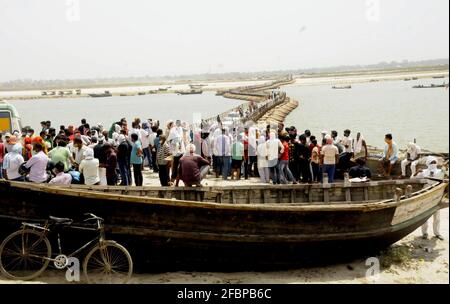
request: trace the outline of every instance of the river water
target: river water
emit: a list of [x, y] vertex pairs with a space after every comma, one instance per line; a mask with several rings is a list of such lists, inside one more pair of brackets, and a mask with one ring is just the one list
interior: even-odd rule
[[53, 126], [58, 129], [60, 125], [67, 125], [72, 124], [79, 127], [81, 118], [86, 118], [89, 124], [96, 124], [100, 123], [107, 128], [114, 122], [126, 117], [130, 124], [133, 118], [138, 117], [143, 120], [150, 118], [158, 120], [163, 124], [170, 119], [179, 119], [190, 122], [198, 121], [199, 117], [209, 118], [242, 104], [242, 101], [226, 99], [211, 92], [206, 92], [201, 95], [192, 95], [160, 94], [153, 95], [93, 98], [75, 98], [18, 100], [8, 101], [19, 110], [24, 126], [29, 125], [39, 131], [41, 121], [51, 120]]
[[[341, 136], [345, 128], [352, 129], [354, 135], [360, 130], [370, 145], [382, 147], [385, 133], [391, 133], [402, 149], [410, 141], [414, 140], [425, 149], [441, 152], [449, 152], [449, 91], [443, 88], [429, 89], [411, 89], [414, 84], [449, 83], [447, 79], [423, 79], [415, 81], [385, 81], [354, 84], [352, 90], [332, 90], [330, 85], [293, 85], [282, 88], [287, 94], [300, 102], [300, 106], [287, 117], [286, 126], [295, 125], [299, 130], [311, 129], [314, 135], [319, 135], [322, 130], [337, 130]], [[243, 102], [216, 96], [211, 92], [206, 92], [202, 95], [192, 95], [180, 96], [173, 94], [165, 94], [123, 97], [21, 100], [9, 101], [17, 107], [25, 125], [31, 125], [38, 131], [41, 120], [51, 120], [54, 126], [73, 124], [79, 126], [81, 118], [85, 118], [92, 124], [101, 123], [108, 128], [112, 122], [124, 117], [131, 121], [134, 117], [159, 119], [163, 123], [170, 119], [179, 119], [191, 122], [200, 115], [205, 118], [214, 116], [238, 105]]]
[[354, 137], [358, 131], [362, 133], [369, 144], [378, 147], [383, 147], [385, 133], [392, 133], [396, 142], [404, 149], [407, 143], [416, 139], [418, 144], [423, 148], [438, 152], [449, 152], [449, 91], [443, 88], [423, 89], [413, 89], [412, 86], [419, 84], [427, 85], [432, 83], [437, 84], [448, 83], [449, 79], [445, 79], [422, 79], [414, 81], [389, 81], [353, 84], [351, 90], [334, 90], [328, 85], [300, 86], [296, 85], [283, 88], [290, 97], [300, 101], [300, 106], [289, 115], [286, 120], [286, 126], [294, 125], [301, 130], [309, 129], [316, 135], [320, 135], [322, 130], [337, 130], [340, 136], [346, 128], [352, 130]]

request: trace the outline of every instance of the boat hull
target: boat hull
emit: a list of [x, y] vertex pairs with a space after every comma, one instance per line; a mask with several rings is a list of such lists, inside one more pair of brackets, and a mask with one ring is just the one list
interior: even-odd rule
[[0, 182], [1, 203], [0, 210], [0, 229], [5, 235], [17, 229], [22, 221], [45, 220], [49, 215], [82, 219], [84, 213], [93, 213], [105, 219], [108, 238], [118, 241], [129, 249], [139, 269], [188, 269], [215, 269], [220, 267], [241, 269], [283, 264], [288, 265], [330, 262], [337, 259], [359, 257], [376, 252], [401, 239], [419, 227], [437, 210], [446, 187], [442, 184], [416, 197], [399, 202], [391, 201], [373, 204], [345, 205], [319, 204], [295, 206], [257, 205], [238, 205], [179, 201], [79, 191], [47, 187], [37, 188], [16, 186]]

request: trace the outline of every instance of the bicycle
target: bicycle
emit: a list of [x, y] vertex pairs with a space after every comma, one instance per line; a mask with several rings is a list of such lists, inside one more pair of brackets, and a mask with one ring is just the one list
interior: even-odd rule
[[[90, 283], [112, 283], [124, 284], [130, 279], [133, 271], [133, 262], [131, 256], [126, 248], [114, 241], [105, 239], [103, 219], [87, 212], [87, 218], [82, 222], [94, 224], [96, 227], [75, 226], [72, 219], [64, 218], [50, 217], [43, 225], [23, 222], [21, 229], [9, 235], [0, 246], [0, 272], [9, 279], [18, 280], [31, 280], [42, 274], [52, 261], [56, 268], [61, 270], [69, 267], [69, 258], [73, 257], [90, 248], [83, 262], [83, 270], [86, 280]], [[99, 233], [96, 237], [69, 255], [62, 254], [60, 234], [58, 228], [68, 228], [76, 230], [94, 231]], [[53, 255], [51, 245], [48, 236], [53, 230], [57, 230], [58, 254]]]

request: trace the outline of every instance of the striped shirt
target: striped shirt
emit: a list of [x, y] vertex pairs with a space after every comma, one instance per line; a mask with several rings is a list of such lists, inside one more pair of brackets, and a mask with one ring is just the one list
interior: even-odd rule
[[168, 161], [165, 159], [171, 155], [170, 150], [170, 148], [167, 142], [162, 146], [159, 146], [157, 150], [157, 161], [158, 165], [167, 165]]

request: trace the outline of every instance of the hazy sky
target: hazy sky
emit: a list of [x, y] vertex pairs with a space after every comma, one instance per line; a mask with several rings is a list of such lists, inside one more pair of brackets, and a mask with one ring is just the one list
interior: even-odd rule
[[292, 0], [203, 0], [0, 0], [0, 82], [21, 78], [40, 79], [189, 74], [194, 73], [273, 70], [358, 64], [366, 64], [405, 59], [412, 60], [447, 58], [449, 51], [449, 0]]

